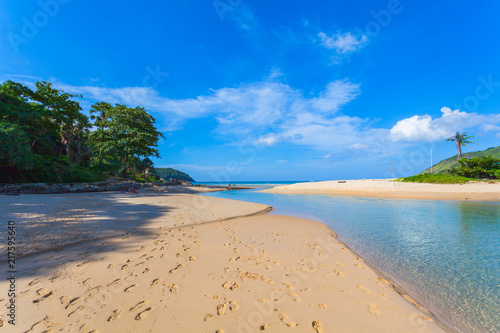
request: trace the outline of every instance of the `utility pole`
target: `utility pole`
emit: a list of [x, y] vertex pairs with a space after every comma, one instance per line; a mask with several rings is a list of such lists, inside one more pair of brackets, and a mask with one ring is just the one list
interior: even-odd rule
[[430, 151], [431, 153], [431, 174], [433, 174], [433, 164], [432, 151], [432, 147]]
[[388, 149], [387, 151], [391, 167], [392, 176], [393, 178], [393, 183], [395, 187], [395, 180], [393, 168], [392, 163]]

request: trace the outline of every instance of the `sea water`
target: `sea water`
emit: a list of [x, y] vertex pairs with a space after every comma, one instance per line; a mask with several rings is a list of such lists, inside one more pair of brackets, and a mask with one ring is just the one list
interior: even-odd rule
[[448, 325], [460, 332], [500, 332], [500, 202], [474, 202], [368, 198], [346, 196], [261, 193], [255, 190], [240, 190], [208, 193], [203, 195], [260, 203], [275, 207], [274, 214], [290, 215], [317, 220], [327, 225], [339, 235], [339, 239], [373, 265], [387, 274], [410, 294]]

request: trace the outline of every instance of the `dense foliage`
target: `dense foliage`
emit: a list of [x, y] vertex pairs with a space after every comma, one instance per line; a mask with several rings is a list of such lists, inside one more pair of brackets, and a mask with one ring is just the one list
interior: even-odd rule
[[189, 182], [193, 182], [194, 180], [187, 174], [183, 172], [170, 168], [156, 168], [152, 171], [160, 177], [169, 182], [170, 178], [175, 179], [181, 179]]
[[460, 176], [455, 176], [448, 174], [420, 174], [412, 176], [403, 178], [396, 179], [401, 182], [426, 183], [447, 184], [463, 184], [469, 181], [473, 180], [473, 179]]
[[455, 175], [477, 179], [496, 179], [500, 178], [500, 159], [494, 158], [490, 156], [483, 156], [469, 159], [460, 159], [460, 166], [450, 170], [450, 173]]
[[140, 107], [131, 108], [124, 105], [113, 105], [103, 102], [93, 104], [91, 111], [91, 122], [87, 116], [82, 113], [82, 109], [77, 100], [81, 95], [70, 94], [56, 89], [48, 82], [37, 82], [34, 90], [19, 83], [7, 81], [0, 85], [0, 182], [62, 182], [95, 181], [121, 171], [123, 176], [140, 174], [152, 167], [151, 157], [160, 157], [156, 148], [159, 140], [163, 135], [154, 127], [155, 119]]

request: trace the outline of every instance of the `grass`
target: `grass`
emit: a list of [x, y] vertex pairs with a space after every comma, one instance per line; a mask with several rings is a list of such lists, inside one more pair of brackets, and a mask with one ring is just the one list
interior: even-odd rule
[[447, 184], [464, 184], [470, 181], [477, 181], [477, 179], [474, 179], [460, 176], [456, 177], [454, 175], [446, 174], [419, 174], [414, 176], [402, 178], [397, 179], [397, 181], [404, 182], [424, 183]]

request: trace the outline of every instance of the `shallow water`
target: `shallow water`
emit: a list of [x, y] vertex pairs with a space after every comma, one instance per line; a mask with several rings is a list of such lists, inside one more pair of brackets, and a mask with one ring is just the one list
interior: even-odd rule
[[316, 220], [324, 223], [337, 233], [342, 241], [375, 266], [389, 275], [409, 293], [457, 331], [468, 332], [500, 332], [500, 202], [470, 202], [367, 198], [340, 196], [260, 193], [254, 190], [209, 193], [205, 195], [266, 204], [275, 207], [274, 214], [292, 215]]

